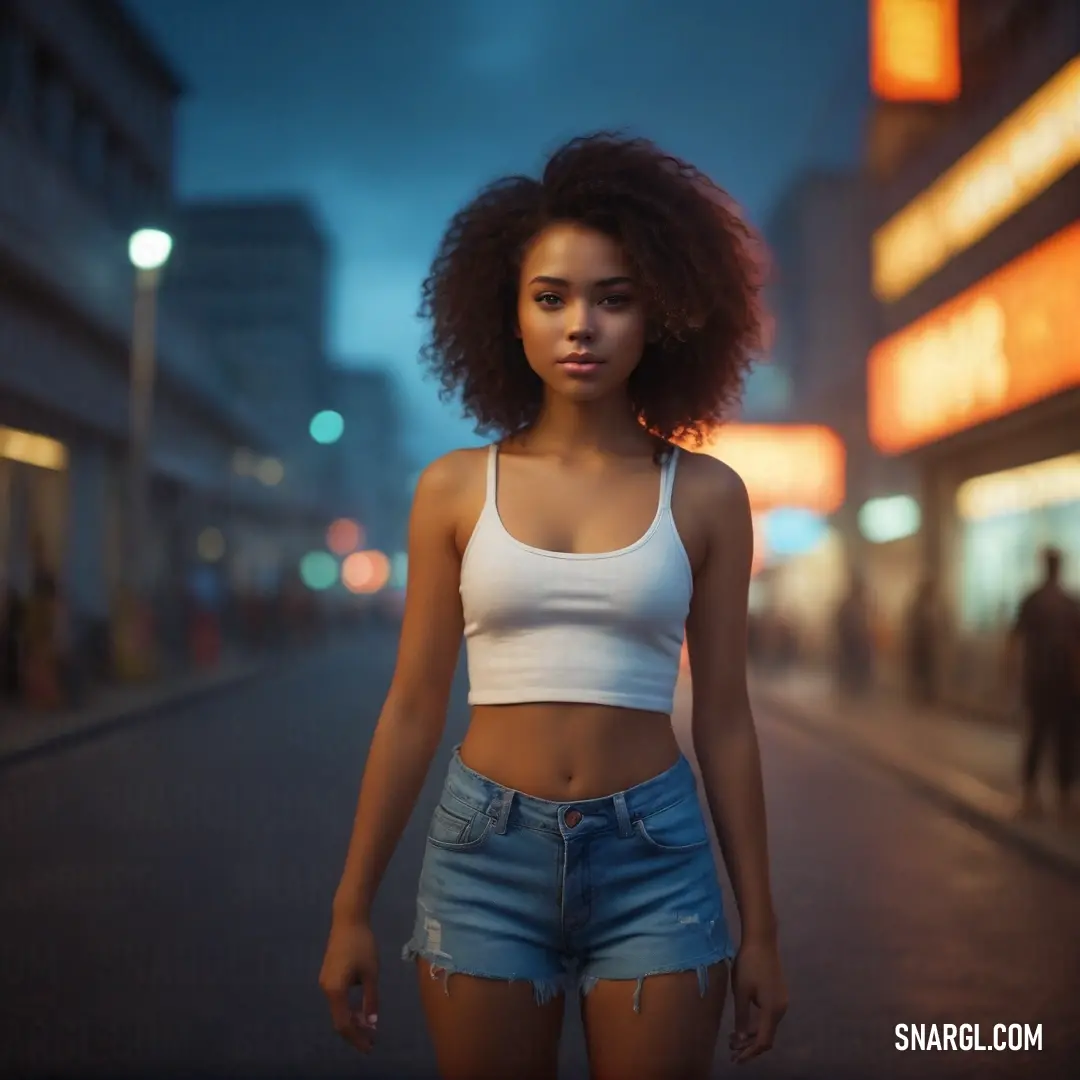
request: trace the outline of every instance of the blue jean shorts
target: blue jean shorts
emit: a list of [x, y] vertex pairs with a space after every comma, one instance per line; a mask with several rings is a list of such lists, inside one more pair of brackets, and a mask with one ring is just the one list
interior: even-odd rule
[[547, 801], [506, 788], [466, 767], [455, 748], [440, 801], [431, 819], [419, 887], [414, 933], [402, 953], [404, 960], [426, 959], [449, 991], [449, 974], [531, 982], [540, 1005], [576, 984], [586, 994], [600, 980], [636, 980], [633, 1008], [639, 1011], [642, 980], [654, 974], [696, 970], [701, 994], [706, 992], [709, 967], [734, 957], [711, 841], [698, 797], [695, 777], [686, 757], [658, 776], [614, 795], [568, 803]]

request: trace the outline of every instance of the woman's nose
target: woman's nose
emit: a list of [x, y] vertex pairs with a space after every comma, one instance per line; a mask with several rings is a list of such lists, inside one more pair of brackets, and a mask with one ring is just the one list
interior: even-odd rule
[[593, 319], [591, 306], [587, 304], [577, 304], [571, 306], [568, 311], [568, 337], [574, 341], [580, 341], [591, 340], [594, 335]]

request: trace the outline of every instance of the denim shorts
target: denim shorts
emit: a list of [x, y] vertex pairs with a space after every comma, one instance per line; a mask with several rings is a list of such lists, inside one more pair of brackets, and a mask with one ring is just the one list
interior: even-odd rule
[[707, 989], [708, 967], [734, 957], [711, 841], [698, 797], [695, 777], [686, 757], [658, 776], [614, 795], [565, 803], [543, 800], [506, 788], [466, 767], [455, 747], [441, 798], [430, 821], [413, 934], [402, 955], [405, 960], [426, 959], [449, 991], [448, 975], [456, 973], [493, 979], [530, 981], [541, 1004], [576, 984], [586, 994], [600, 980], [636, 980], [633, 1008], [638, 1012], [643, 979], [654, 974], [696, 970], [702, 996]]

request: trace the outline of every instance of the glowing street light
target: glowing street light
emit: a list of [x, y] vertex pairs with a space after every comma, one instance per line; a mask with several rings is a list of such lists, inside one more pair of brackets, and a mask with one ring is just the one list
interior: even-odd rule
[[137, 230], [129, 239], [129, 258], [135, 269], [143, 271], [157, 271], [167, 262], [172, 250], [173, 242], [169, 234], [161, 230], [149, 228]]
[[144, 586], [145, 556], [148, 509], [148, 487], [147, 458], [151, 424], [156, 364], [156, 322], [157, 296], [160, 273], [172, 250], [172, 240], [168, 233], [155, 229], [139, 229], [129, 239], [129, 257], [136, 271], [131, 356], [130, 391], [130, 475], [129, 480], [130, 518], [128, 536], [131, 552], [127, 563], [136, 591]]
[[[135, 285], [130, 366], [129, 423], [128, 527], [125, 531], [127, 549], [124, 565], [131, 602], [126, 619], [134, 625], [144, 616], [140, 609], [145, 604], [149, 502], [148, 455], [155, 379], [157, 294], [161, 271], [171, 254], [172, 240], [168, 233], [158, 229], [139, 229], [130, 236], [128, 247], [129, 258], [135, 270]], [[124, 666], [141, 674], [146, 667], [149, 656], [139, 655], [125, 657]], [[142, 640], [143, 633], [133, 633], [132, 626], [119, 628], [120, 641]], [[137, 651], [143, 652], [147, 646], [139, 644]]]

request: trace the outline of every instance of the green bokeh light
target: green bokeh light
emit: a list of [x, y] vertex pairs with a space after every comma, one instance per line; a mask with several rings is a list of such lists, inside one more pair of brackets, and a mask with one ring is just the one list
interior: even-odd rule
[[326, 590], [336, 583], [339, 575], [337, 560], [327, 552], [314, 551], [304, 555], [300, 562], [300, 575], [303, 582], [310, 590]]
[[325, 410], [318, 413], [312, 418], [309, 429], [310, 435], [315, 442], [325, 445], [335, 443], [341, 438], [344, 428], [344, 420], [340, 413], [332, 410]]

